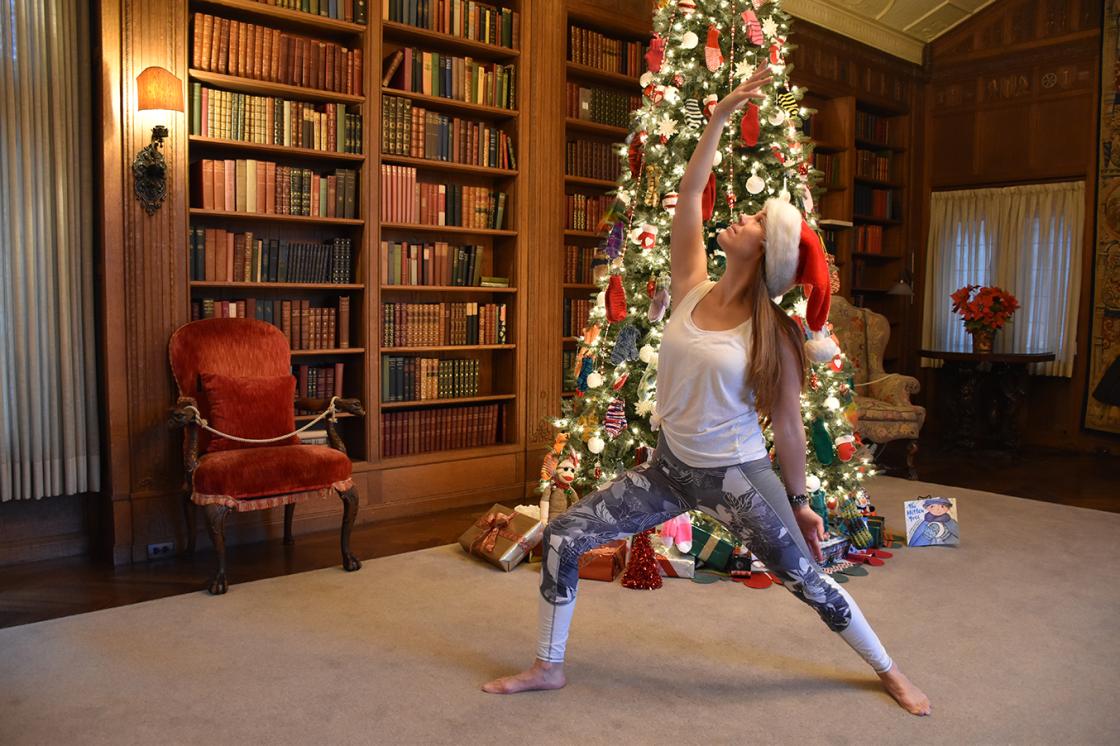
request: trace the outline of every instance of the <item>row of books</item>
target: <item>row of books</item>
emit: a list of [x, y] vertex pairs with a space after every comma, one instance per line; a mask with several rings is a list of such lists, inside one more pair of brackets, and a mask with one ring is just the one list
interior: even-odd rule
[[476, 396], [479, 392], [480, 359], [447, 359], [382, 355], [381, 402], [420, 401]]
[[307, 168], [283, 166], [273, 162], [250, 159], [202, 159], [193, 163], [191, 177], [192, 207], [237, 212], [324, 217], [355, 218], [357, 214], [357, 172], [351, 169], [336, 169], [333, 174], [318, 174]]
[[382, 303], [382, 347], [408, 347], [507, 344], [507, 307], [505, 303], [452, 302], [420, 303]]
[[507, 195], [485, 187], [469, 186], [452, 183], [418, 182], [416, 167], [382, 164], [381, 169], [381, 216], [385, 222], [417, 224], [436, 226], [459, 226], [477, 229], [502, 229]]
[[414, 105], [411, 100], [388, 95], [383, 97], [382, 118], [382, 153], [496, 168], [516, 169], [516, 162], [512, 139], [508, 133], [488, 123], [442, 114]]
[[419, 243], [404, 241], [387, 241], [381, 241], [381, 276], [386, 285], [455, 286], [482, 286], [485, 247], [481, 245], [457, 245], [442, 241]]
[[382, 414], [381, 450], [383, 458], [388, 458], [419, 453], [493, 445], [499, 442], [501, 413], [505, 410], [501, 404], [488, 404], [426, 409], [400, 412], [386, 412]]
[[458, 37], [509, 48], [517, 48], [519, 44], [520, 14], [513, 10], [470, 0], [383, 0], [382, 6], [384, 19]]
[[352, 243], [350, 238], [336, 238], [319, 242], [303, 242], [257, 236], [252, 232], [237, 233], [223, 229], [192, 225], [189, 232], [190, 270], [192, 281], [220, 282], [322, 283], [347, 284], [352, 281]]
[[855, 138], [884, 144], [889, 142], [889, 119], [865, 112], [856, 110], [856, 127]]
[[855, 242], [854, 251], [864, 253], [879, 254], [883, 254], [883, 226], [861, 225], [855, 227]]
[[572, 25], [569, 29], [569, 45], [568, 59], [573, 62], [597, 68], [603, 71], [628, 75], [636, 78], [645, 70], [643, 43], [636, 41], [625, 41], [608, 37], [596, 31]]
[[398, 50], [389, 58], [382, 85], [399, 90], [511, 110], [516, 108], [516, 69], [514, 65], [480, 61], [417, 48], [406, 47]]
[[599, 275], [607, 271], [608, 263], [608, 257], [596, 247], [573, 245], [566, 245], [565, 252], [564, 283], [582, 283], [586, 284], [596, 282]]
[[313, 149], [330, 152], [362, 153], [362, 114], [347, 112], [345, 104], [318, 104], [221, 90], [191, 82], [191, 135], [232, 140], [249, 143]]
[[857, 152], [856, 174], [861, 177], [887, 181], [891, 180], [891, 156], [889, 151], [879, 152], [860, 149]]
[[566, 195], [566, 228], [570, 230], [593, 231], [616, 198], [612, 195], [575, 193]]
[[855, 215], [886, 219], [897, 219], [897, 210], [894, 197], [895, 189], [879, 189], [857, 184], [854, 191], [853, 208]]
[[842, 165], [841, 154], [831, 153], [815, 152], [813, 155], [814, 167], [822, 173], [822, 177], [818, 185], [827, 188], [842, 186], [841, 171]]
[[193, 13], [192, 67], [203, 71], [356, 95], [363, 94], [361, 49], [350, 49], [337, 43], [289, 33], [277, 29], [201, 13]]
[[606, 142], [582, 140], [569, 140], [566, 144], [565, 173], [568, 175], [615, 181], [619, 177], [620, 161], [615, 150], [616, 146]]
[[333, 19], [363, 24], [367, 22], [367, 0], [254, 0], [259, 3], [299, 11]]
[[577, 83], [569, 82], [566, 85], [566, 116], [614, 126], [628, 127], [630, 112], [640, 107], [641, 101], [640, 96], [603, 88], [582, 86]]
[[340, 296], [337, 301], [337, 307], [311, 307], [309, 299], [212, 299], [206, 298], [191, 300], [192, 320], [215, 318], [248, 318], [263, 321], [279, 328], [287, 336], [291, 350], [317, 350], [349, 348], [350, 300], [348, 296]]
[[[296, 398], [302, 398], [329, 399], [333, 396], [343, 396], [343, 385], [344, 363], [339, 363], [324, 365], [301, 364], [294, 367], [293, 373], [297, 379]], [[295, 414], [320, 414], [320, 411], [304, 410], [297, 408]]]
[[564, 337], [571, 337], [580, 335], [587, 324], [593, 301], [589, 299], [571, 298], [564, 298], [564, 305], [563, 328], [562, 333]]
[[571, 392], [577, 390], [577, 375], [575, 371], [575, 364], [577, 355], [577, 351], [572, 349], [564, 349], [562, 352], [562, 391], [567, 392]]

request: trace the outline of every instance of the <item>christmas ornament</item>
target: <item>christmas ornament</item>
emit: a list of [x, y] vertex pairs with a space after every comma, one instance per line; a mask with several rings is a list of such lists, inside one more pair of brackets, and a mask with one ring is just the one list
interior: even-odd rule
[[635, 410], [639, 416], [648, 417], [653, 411], [655, 403], [653, 399], [640, 399], [635, 405]]
[[766, 120], [773, 126], [780, 126], [785, 120], [785, 113], [780, 109], [775, 109], [770, 114]]
[[583, 329], [583, 341], [585, 346], [590, 347], [597, 341], [600, 333], [600, 328], [598, 324], [591, 324]]
[[604, 428], [612, 439], [616, 437], [626, 428], [627, 424], [623, 400], [619, 398], [614, 398], [608, 406], [604, 419]]
[[703, 98], [703, 106], [702, 110], [705, 117], [710, 119], [712, 115], [714, 107], [718, 101], [718, 96], [715, 94], [709, 94]]
[[747, 9], [741, 14], [746, 28], [748, 38], [750, 39], [751, 43], [757, 46], [762, 46], [764, 43], [763, 31], [756, 14], [753, 10]]
[[677, 7], [685, 17], [691, 16], [696, 10], [696, 5], [695, 0], [678, 0]]
[[687, 31], [682, 36], [679, 45], [682, 49], [690, 50], [695, 48], [698, 44], [698, 37], [693, 31]]
[[628, 379], [629, 372], [624, 372], [618, 377], [612, 386], [613, 390], [618, 391], [623, 387]]
[[604, 246], [604, 252], [611, 260], [616, 259], [620, 256], [622, 247], [624, 228], [622, 221], [618, 221], [612, 226], [611, 231]]
[[809, 493], [817, 492], [821, 487], [821, 480], [816, 475], [810, 474], [806, 478], [806, 488]]
[[643, 156], [642, 150], [648, 136], [644, 130], [631, 135], [628, 145], [628, 164], [630, 168], [631, 177], [635, 179], [638, 178], [641, 168]]
[[748, 192], [752, 194], [760, 194], [765, 188], [765, 181], [756, 174], [747, 179], [746, 185]]
[[657, 227], [649, 223], [643, 223], [631, 231], [631, 240], [643, 249], [650, 249], [655, 245], [657, 237], [658, 231]]
[[828, 466], [832, 464], [834, 460], [834, 454], [832, 438], [829, 435], [824, 420], [817, 418], [813, 422], [811, 428], [811, 439], [816, 456], [819, 463], [824, 466]]
[[746, 60], [745, 59], [739, 61], [735, 66], [734, 75], [740, 82], [748, 79], [755, 73], [755, 66]]
[[841, 435], [835, 439], [835, 448], [838, 458], [843, 462], [847, 462], [851, 460], [855, 452], [855, 444], [853, 435]]
[[677, 128], [677, 124], [674, 118], [669, 114], [664, 114], [658, 123], [657, 130], [662, 139], [663, 143], [676, 134]]
[[699, 129], [703, 127], [705, 120], [700, 104], [696, 99], [687, 99], [683, 106], [683, 114], [686, 124], [692, 128]]
[[587, 379], [593, 368], [592, 359], [588, 356], [584, 356], [579, 365], [577, 379], [577, 391], [586, 392], [587, 388]]
[[649, 364], [655, 354], [654, 348], [650, 345], [646, 343], [639, 351], [639, 359], [644, 363]]
[[588, 449], [592, 454], [601, 454], [605, 447], [605, 441], [597, 435], [590, 437], [587, 443]]
[[751, 147], [757, 145], [760, 133], [759, 108], [755, 103], [749, 102], [744, 108], [740, 126], [742, 139], [744, 144]]
[[670, 295], [668, 283], [661, 281], [658, 285], [654, 295], [651, 300], [647, 315], [648, 320], [654, 323], [660, 322], [663, 318], [670, 304]]
[[772, 153], [779, 163], [784, 164], [785, 162], [785, 157], [782, 152], [778, 146], [775, 145], [771, 147]]
[[649, 71], [655, 73], [660, 72], [664, 55], [666, 43], [664, 38], [655, 32], [650, 41], [649, 47], [645, 55]]
[[684, 77], [679, 73], [675, 73], [672, 79], [673, 85], [679, 88], [685, 81]]
[[723, 63], [724, 59], [719, 44], [719, 30], [714, 24], [709, 25], [705, 47], [705, 63], [708, 69], [713, 72], [717, 70]]
[[625, 588], [647, 590], [662, 588], [662, 580], [659, 567], [656, 561], [650, 537], [653, 530], [649, 529], [634, 536], [631, 545], [628, 564], [621, 582]]
[[766, 19], [762, 24], [762, 32], [768, 37], [773, 37], [777, 36], [778, 30], [777, 22], [772, 17]]
[[835, 411], [839, 409], [840, 403], [838, 399], [834, 396], [828, 396], [824, 401], [824, 407], [830, 411]]
[[661, 167], [653, 165], [646, 165], [646, 192], [644, 202], [646, 206], [654, 207], [658, 204], [659, 187], [661, 175]]
[[674, 86], [665, 86], [663, 92], [663, 97], [666, 103], [673, 105], [679, 104], [680, 99], [679, 94], [680, 94], [679, 89]]
[[779, 65], [780, 63], [779, 48], [778, 44], [772, 44], [769, 48], [769, 57], [771, 65]]
[[607, 296], [606, 300], [607, 320], [612, 323], [616, 323], [625, 320], [627, 314], [625, 292], [623, 288], [621, 275], [614, 274], [609, 277], [608, 286], [606, 292]]
[[791, 91], [782, 91], [777, 94], [776, 100], [779, 105], [790, 117], [798, 116], [799, 108], [796, 96]]
[[678, 192], [668, 192], [662, 199], [661, 206], [672, 215], [675, 213], [675, 209], [679, 198]]
[[714, 173], [710, 173], [702, 197], [702, 220], [706, 222], [711, 219], [714, 210], [714, 206], [716, 191], [716, 178]]
[[619, 332], [612, 351], [611, 362], [617, 366], [623, 362], [637, 360], [638, 356], [637, 342], [641, 333], [638, 328], [630, 323], [626, 323]]
[[713, 163], [713, 167], [718, 167], [722, 161], [722, 151], [717, 150], [714, 155]]
[[831, 360], [830, 365], [831, 369], [836, 372], [841, 372], [843, 369], [843, 361], [840, 355], [838, 354]]
[[602, 375], [599, 372], [595, 371], [588, 375], [586, 379], [587, 387], [590, 389], [599, 387], [604, 383]]
[[643, 72], [639, 78], [639, 84], [643, 89], [647, 87], [652, 83], [654, 78], [653, 73], [648, 71]]
[[659, 104], [664, 99], [666, 87], [660, 84], [647, 87], [645, 94], [654, 105]]

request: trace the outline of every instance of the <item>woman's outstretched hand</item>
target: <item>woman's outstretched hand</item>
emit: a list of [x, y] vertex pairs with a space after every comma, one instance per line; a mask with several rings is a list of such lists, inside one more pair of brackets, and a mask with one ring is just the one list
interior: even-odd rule
[[828, 538], [828, 534], [824, 529], [823, 519], [808, 506], [803, 506], [794, 509], [795, 518], [816, 561], [820, 562], [824, 560], [820, 547], [820, 541]]
[[752, 99], [761, 100], [765, 99], [765, 94], [760, 91], [761, 87], [772, 81], [772, 75], [767, 62], [759, 68], [746, 80], [734, 89], [716, 104], [713, 111], [713, 117], [726, 117]]

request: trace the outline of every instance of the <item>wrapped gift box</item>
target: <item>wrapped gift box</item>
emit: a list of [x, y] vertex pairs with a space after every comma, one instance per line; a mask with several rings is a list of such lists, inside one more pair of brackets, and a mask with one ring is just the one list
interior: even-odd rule
[[622, 573], [626, 565], [627, 551], [627, 542], [623, 540], [615, 540], [582, 554], [579, 560], [579, 578], [612, 582]]
[[876, 548], [882, 547], [884, 543], [885, 531], [885, 519], [881, 516], [866, 516], [865, 520], [868, 530], [872, 538], [871, 547]]
[[673, 548], [668, 548], [663, 551], [659, 550], [655, 557], [663, 577], [693, 578], [695, 574], [695, 558], [688, 554], [684, 554]]
[[842, 560], [846, 555], [850, 546], [850, 538], [840, 535], [833, 535], [828, 539], [819, 543], [823, 558], [823, 565], [835, 560]]
[[469, 553], [485, 560], [508, 572], [524, 559], [543, 536], [544, 526], [539, 520], [496, 503], [492, 508], [475, 522], [459, 539], [460, 545]]
[[720, 570], [725, 570], [730, 559], [733, 546], [729, 543], [713, 535], [703, 528], [693, 525], [693, 543], [688, 553], [708, 566]]

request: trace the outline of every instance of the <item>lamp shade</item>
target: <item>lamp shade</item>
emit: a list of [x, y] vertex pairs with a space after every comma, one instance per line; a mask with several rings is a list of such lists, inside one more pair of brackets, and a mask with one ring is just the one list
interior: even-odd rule
[[167, 110], [180, 112], [184, 111], [184, 102], [182, 82], [178, 77], [164, 68], [156, 66], [145, 68], [137, 77], [137, 110]]
[[887, 290], [887, 295], [906, 296], [913, 296], [914, 292], [912, 287], [902, 279], [900, 279]]

